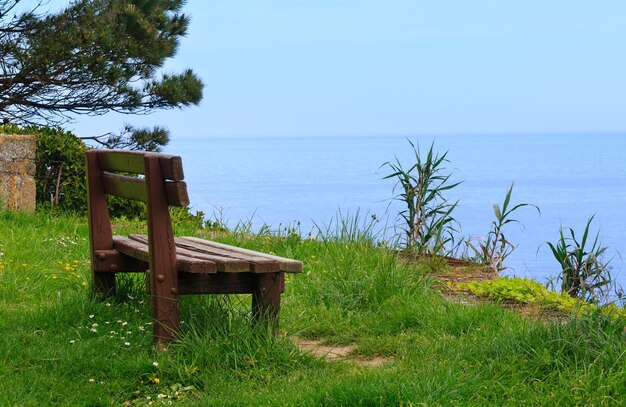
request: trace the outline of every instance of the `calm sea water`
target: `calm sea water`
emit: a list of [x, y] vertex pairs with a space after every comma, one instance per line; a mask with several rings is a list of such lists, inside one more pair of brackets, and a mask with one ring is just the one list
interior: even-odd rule
[[[448, 195], [451, 200], [460, 200], [455, 215], [465, 236], [485, 236], [493, 219], [493, 204], [502, 202], [509, 186], [515, 181], [512, 203], [533, 203], [541, 209], [541, 214], [530, 208], [521, 209], [514, 215], [521, 225], [509, 224], [504, 235], [518, 247], [508, 259], [509, 275], [532, 277], [541, 282], [556, 274], [559, 269], [545, 242], [558, 240], [560, 225], [573, 228], [581, 235], [588, 217], [595, 215], [591, 230], [599, 230], [603, 245], [610, 246], [613, 254], [620, 252], [626, 255], [626, 136], [604, 135], [563, 135], [559, 136], [458, 136], [410, 138], [426, 150], [433, 141], [438, 152], [448, 151], [448, 167], [454, 179], [464, 182]], [[232, 226], [241, 220], [252, 220], [255, 229], [265, 224], [275, 228], [299, 221], [303, 234], [313, 230], [315, 225], [328, 225], [338, 212], [354, 214], [359, 209], [361, 216], [375, 214], [382, 224], [392, 227], [401, 205], [392, 201], [394, 180], [382, 180], [389, 170], [381, 167], [384, 162], [397, 158], [408, 167], [414, 162], [412, 151], [406, 137], [382, 136], [374, 137], [215, 138], [200, 140], [174, 139], [165, 152], [182, 155], [193, 209], [220, 217]], [[622, 260], [617, 254], [611, 263], [620, 283], [626, 286]]]

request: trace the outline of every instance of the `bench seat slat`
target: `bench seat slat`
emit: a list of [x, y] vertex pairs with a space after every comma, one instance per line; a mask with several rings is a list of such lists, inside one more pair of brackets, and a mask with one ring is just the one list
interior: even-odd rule
[[263, 257], [267, 259], [273, 260], [278, 262], [281, 271], [292, 273], [299, 273], [303, 271], [303, 263], [299, 261], [278, 256], [255, 251], [247, 249], [207, 240], [193, 237], [182, 237], [178, 239], [201, 244], [218, 249], [226, 249], [238, 254], [250, 255], [254, 256]]
[[231, 259], [213, 255], [195, 252], [177, 247], [176, 252], [177, 257], [181, 255], [191, 258], [203, 261], [207, 260], [212, 261], [216, 264], [218, 272], [231, 273], [251, 272], [251, 265], [246, 261], [238, 259]]
[[[120, 252], [148, 263], [150, 257], [148, 245], [125, 237], [117, 236], [113, 236], [113, 242], [114, 248]], [[176, 266], [177, 270], [192, 273], [215, 273], [219, 270], [217, 264], [213, 261], [188, 257], [182, 254], [176, 256]]]
[[[176, 246], [176, 252], [177, 258], [190, 258], [202, 261], [209, 261], [215, 263], [218, 272], [235, 273], [248, 272], [253, 271], [249, 262], [243, 259], [223, 256], [208, 253], [198, 252]], [[132, 234], [128, 236], [130, 240], [140, 243], [146, 247], [148, 244], [148, 237], [145, 235], [140, 235]]]
[[[276, 260], [261, 256], [261, 253], [250, 251], [250, 254], [238, 253], [237, 247], [225, 245], [221, 248], [217, 248], [182, 238], [175, 238], [176, 252], [191, 257], [213, 259], [218, 265], [218, 272], [241, 272], [266, 273], [282, 271], [279, 264]], [[128, 238], [147, 244], [147, 236], [131, 234]], [[219, 268], [220, 263], [225, 263], [226, 268], [223, 270]], [[201, 241], [208, 242], [201, 239]]]
[[236, 252], [237, 247], [229, 246], [225, 248], [218, 248], [205, 244], [192, 241], [182, 238], [175, 238], [177, 251], [181, 248], [191, 250], [195, 252], [207, 253], [238, 259], [242, 259], [250, 263], [251, 271], [257, 273], [264, 273], [281, 271], [279, 263], [276, 260], [267, 258], [259, 255], [261, 253], [253, 252], [249, 254]]

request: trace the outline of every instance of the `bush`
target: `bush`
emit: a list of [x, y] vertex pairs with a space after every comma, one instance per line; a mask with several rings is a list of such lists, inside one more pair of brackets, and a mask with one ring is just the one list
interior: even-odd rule
[[87, 147], [80, 139], [70, 132], [59, 128], [32, 126], [24, 129], [37, 136], [36, 167], [37, 205], [48, 205], [57, 207], [62, 210], [85, 214], [87, 209], [85, 154]]

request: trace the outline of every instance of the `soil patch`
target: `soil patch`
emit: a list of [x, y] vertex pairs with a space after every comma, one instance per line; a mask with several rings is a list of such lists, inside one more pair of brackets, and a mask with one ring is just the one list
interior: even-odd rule
[[384, 364], [392, 359], [380, 356], [378, 356], [371, 358], [363, 358], [354, 356], [353, 353], [355, 349], [355, 345], [346, 345], [342, 346], [336, 345], [325, 345], [320, 341], [295, 337], [291, 339], [302, 351], [310, 354], [317, 358], [323, 359], [329, 361], [344, 361], [354, 363], [365, 366], [379, 366]]

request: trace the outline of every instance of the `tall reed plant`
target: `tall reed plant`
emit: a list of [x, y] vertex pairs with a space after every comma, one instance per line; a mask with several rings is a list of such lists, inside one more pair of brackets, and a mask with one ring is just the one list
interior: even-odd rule
[[514, 183], [512, 183], [507, 192], [501, 207], [498, 203], [493, 204], [493, 209], [495, 218], [492, 222], [491, 227], [485, 239], [481, 241], [476, 245], [469, 244], [475, 254], [474, 259], [492, 271], [497, 273], [507, 268], [504, 264], [507, 257], [514, 251], [515, 247], [506, 237], [504, 233], [504, 228], [507, 224], [514, 223], [519, 223], [519, 221], [511, 217], [513, 213], [523, 207], [534, 207], [540, 214], [540, 210], [536, 205], [523, 203], [511, 206], [511, 199]]
[[424, 156], [418, 147], [409, 140], [414, 153], [415, 163], [406, 169], [396, 156], [395, 162], [386, 162], [381, 167], [387, 167], [392, 171], [382, 179], [396, 178], [397, 182], [394, 188], [394, 193], [399, 189], [394, 199], [403, 203], [405, 207], [398, 215], [399, 226], [402, 230], [401, 242], [406, 249], [414, 251], [419, 255], [430, 254], [447, 254], [447, 247], [454, 244], [454, 233], [458, 232], [455, 227], [459, 224], [452, 215], [459, 201], [452, 203], [447, 200], [445, 193], [458, 186], [460, 182], [450, 182], [451, 174], [447, 173], [445, 168], [447, 152], [440, 155], [434, 152], [434, 142]]
[[586, 224], [582, 237], [579, 241], [572, 228], [566, 228], [566, 234], [563, 227], [560, 231], [559, 240], [555, 243], [547, 242], [555, 259], [560, 263], [561, 270], [557, 280], [561, 282], [561, 289], [572, 297], [583, 299], [590, 302], [599, 302], [608, 296], [613, 283], [611, 275], [610, 259], [604, 262], [603, 258], [608, 248], [602, 245], [599, 239], [599, 230], [589, 248], [588, 243], [590, 242], [589, 235], [590, 227], [595, 215], [590, 217]]

